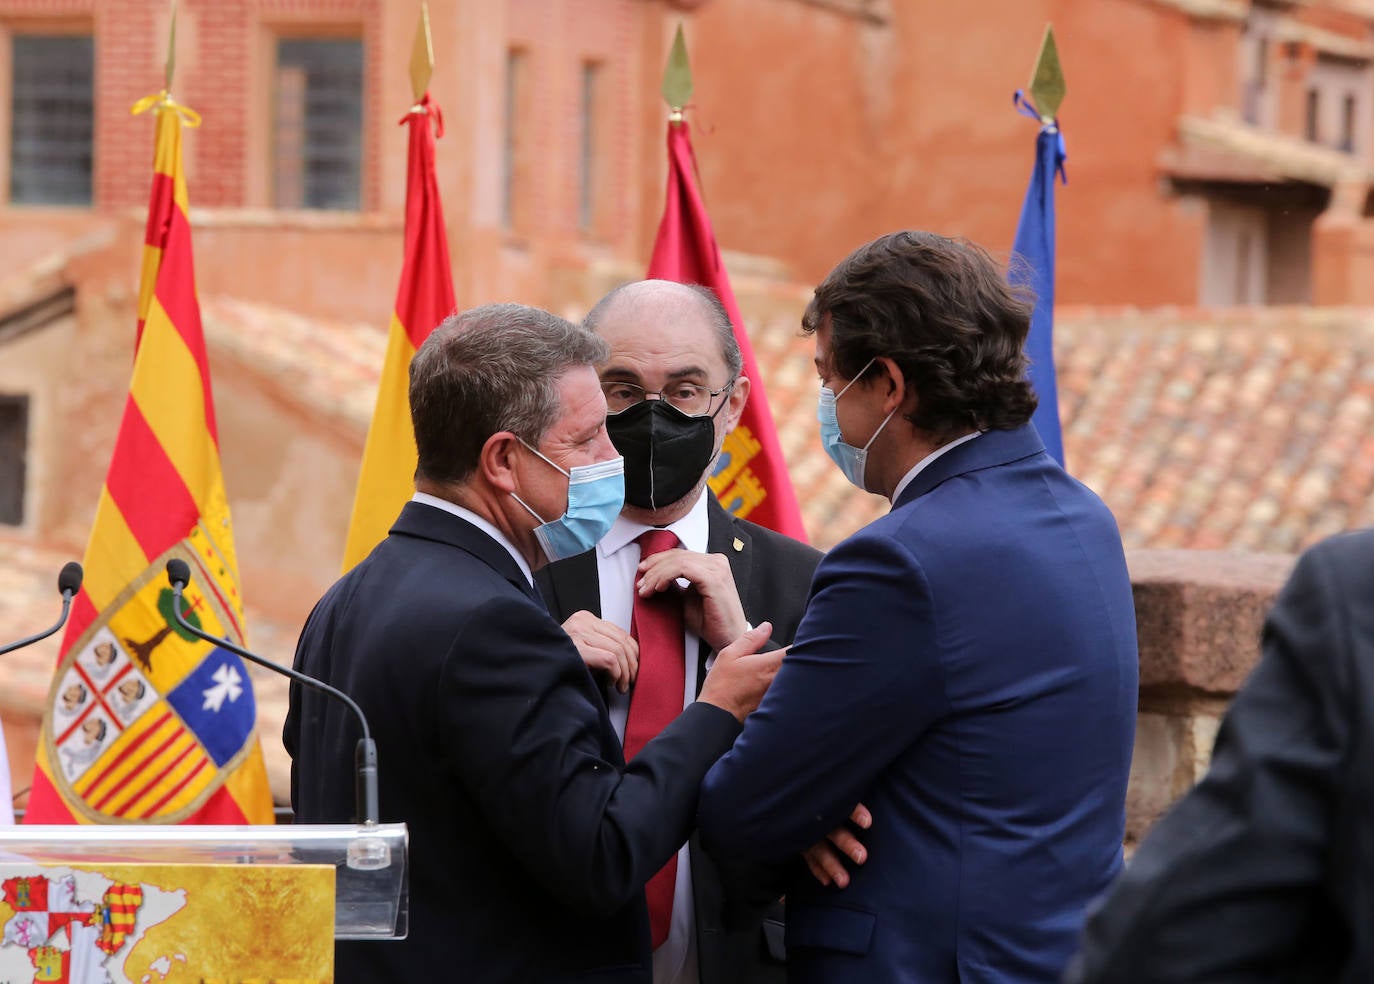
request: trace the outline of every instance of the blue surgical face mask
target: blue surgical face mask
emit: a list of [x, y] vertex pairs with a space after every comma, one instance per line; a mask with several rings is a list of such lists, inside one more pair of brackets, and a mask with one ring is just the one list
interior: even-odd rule
[[536, 539], [550, 562], [575, 556], [593, 548], [609, 531], [622, 510], [624, 499], [624, 459], [620, 457], [589, 465], [581, 465], [565, 470], [521, 439], [526, 449], [569, 478], [568, 505], [563, 515], [553, 521], [546, 521], [518, 496], [512, 493], [512, 497], [542, 524], [533, 531]]
[[844, 442], [837, 417], [836, 402], [876, 361], [876, 357], [868, 362], [838, 394], [828, 387], [820, 387], [817, 416], [820, 423], [820, 433], [823, 446], [827, 454], [852, 484], [868, 492], [865, 482], [865, 473], [868, 450], [896, 412], [897, 407], [887, 416], [862, 448], [855, 447]]

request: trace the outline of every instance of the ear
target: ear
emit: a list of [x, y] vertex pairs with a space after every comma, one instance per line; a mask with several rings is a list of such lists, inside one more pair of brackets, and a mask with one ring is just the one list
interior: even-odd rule
[[899, 366], [890, 357], [880, 357], [877, 361], [882, 368], [882, 376], [875, 380], [875, 384], [884, 395], [882, 409], [883, 414], [891, 413], [894, 409], [902, 408], [905, 414], [914, 413], [916, 402], [914, 389], [908, 386]]
[[508, 431], [498, 431], [488, 438], [481, 449], [477, 470], [489, 485], [501, 492], [512, 493], [517, 487], [516, 472], [518, 468], [517, 453], [520, 443], [514, 434]]
[[736, 380], [727, 400], [727, 404], [724, 412], [725, 418], [725, 432], [729, 434], [738, 424], [748, 400], [751, 384], [748, 377], [741, 374]]

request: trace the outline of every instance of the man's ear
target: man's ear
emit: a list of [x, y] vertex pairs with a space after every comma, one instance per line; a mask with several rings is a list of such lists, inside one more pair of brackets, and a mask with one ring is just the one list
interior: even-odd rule
[[509, 431], [498, 431], [489, 437], [484, 443], [480, 452], [477, 470], [488, 484], [501, 492], [512, 493], [517, 487], [516, 472], [518, 468], [516, 459], [520, 443], [517, 437]]
[[[908, 386], [899, 366], [891, 358], [883, 356], [877, 360], [883, 371], [883, 377], [875, 382], [884, 392], [882, 409], [885, 414], [901, 408], [908, 414], [915, 411], [915, 389]], [[909, 401], [913, 405], [909, 407], [905, 406]]]
[[734, 429], [738, 424], [748, 400], [751, 384], [748, 377], [741, 374], [736, 380], [727, 399], [725, 428], [726, 434]]

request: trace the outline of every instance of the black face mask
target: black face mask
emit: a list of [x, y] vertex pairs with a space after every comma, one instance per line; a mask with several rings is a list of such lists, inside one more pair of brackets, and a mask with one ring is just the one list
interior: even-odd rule
[[607, 417], [607, 428], [613, 444], [624, 459], [625, 503], [640, 508], [654, 510], [678, 501], [696, 486], [715, 453], [715, 413], [705, 416], [688, 416], [663, 399], [644, 401]]

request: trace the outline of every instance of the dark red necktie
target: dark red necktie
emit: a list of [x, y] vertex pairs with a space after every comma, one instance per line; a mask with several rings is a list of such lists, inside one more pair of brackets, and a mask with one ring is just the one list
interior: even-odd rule
[[[627, 762], [683, 711], [685, 695], [684, 627], [681, 597], [671, 589], [646, 598], [640, 596], [636, 585], [631, 618], [631, 634], [639, 643], [639, 667], [629, 708], [623, 745]], [[677, 868], [677, 853], [649, 881], [645, 889], [650, 919], [652, 944], [655, 949], [666, 940], [670, 927]], [[670, 530], [654, 529], [640, 535], [641, 560], [678, 546], [680, 540]]]

